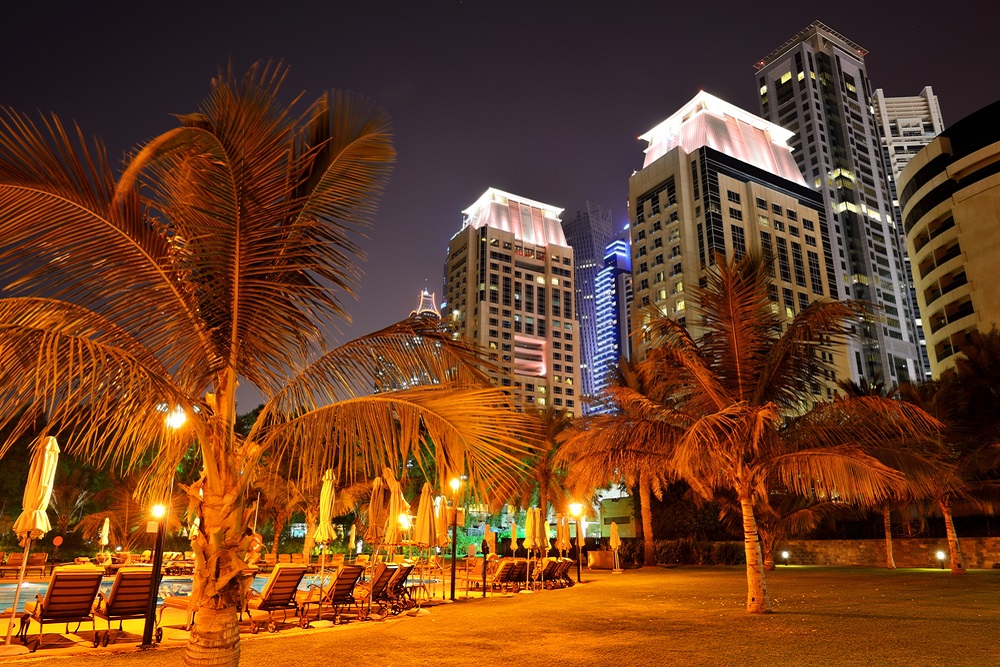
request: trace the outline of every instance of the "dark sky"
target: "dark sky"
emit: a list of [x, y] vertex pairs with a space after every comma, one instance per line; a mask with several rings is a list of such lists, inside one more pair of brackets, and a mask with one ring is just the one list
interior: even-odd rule
[[565, 219], [590, 201], [611, 207], [617, 224], [626, 221], [627, 176], [642, 165], [644, 143], [636, 139], [702, 89], [757, 113], [753, 63], [817, 18], [865, 47], [871, 81], [890, 95], [912, 95], [931, 84], [940, 99], [947, 125], [1000, 97], [996, 29], [1000, 22], [1000, 5], [994, 0], [821, 2], [831, 10], [796, 9], [813, 3], [706, 1], [476, 1], [408, 2], [184, 1], [39, 0], [5, 5], [0, 25], [0, 104], [22, 111], [52, 111], [104, 139], [114, 155], [174, 125], [169, 114], [191, 112], [208, 92], [210, 76], [231, 60], [240, 72], [256, 59], [281, 58], [290, 68], [285, 93], [307, 92], [310, 101], [330, 87], [361, 91], [382, 104], [393, 119], [399, 159], [369, 242], [365, 281], [346, 333], [353, 337], [401, 319], [416, 305], [418, 290], [426, 283], [439, 294], [447, 239], [461, 227], [461, 212], [490, 185], [567, 209]]

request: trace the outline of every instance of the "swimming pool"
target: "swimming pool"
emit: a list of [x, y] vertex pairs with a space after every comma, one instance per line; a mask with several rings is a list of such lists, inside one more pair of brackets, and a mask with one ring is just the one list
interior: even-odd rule
[[[184, 577], [168, 576], [162, 578], [159, 589], [158, 605], [166, 596], [185, 596], [190, 594], [192, 587], [192, 577]], [[25, 582], [22, 587], [20, 597], [18, 601], [18, 612], [23, 611], [26, 602], [36, 600], [36, 595], [44, 596], [48, 586], [48, 582]], [[5, 610], [9, 615], [15, 592], [16, 583], [0, 583], [0, 612]], [[308, 589], [309, 585], [318, 583], [319, 574], [305, 575], [299, 586], [300, 591]], [[105, 595], [109, 594], [114, 581], [114, 576], [106, 576], [102, 582], [100, 589]], [[268, 579], [268, 575], [260, 575], [255, 577], [252, 586], [255, 590], [260, 591]]]

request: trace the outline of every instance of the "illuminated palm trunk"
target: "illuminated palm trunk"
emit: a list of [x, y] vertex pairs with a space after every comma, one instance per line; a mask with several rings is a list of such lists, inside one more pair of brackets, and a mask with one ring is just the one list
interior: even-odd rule
[[773, 557], [774, 545], [776, 540], [773, 531], [765, 530], [758, 525], [757, 527], [760, 537], [760, 545], [763, 551], [763, 567], [765, 571], [773, 571], [775, 568], [774, 555]]
[[963, 561], [959, 539], [953, 523], [952, 509], [950, 504], [950, 500], [946, 498], [939, 502], [939, 506], [943, 514], [948, 540], [950, 555], [950, 567], [952, 574], [965, 574], [966, 570]]
[[654, 548], [651, 503], [651, 486], [647, 476], [640, 472], [639, 481], [640, 509], [641, 513], [644, 553], [644, 565], [656, 565], [657, 561]]
[[891, 527], [891, 521], [890, 516], [891, 510], [888, 505], [883, 508], [883, 515], [885, 542], [886, 568], [891, 571], [896, 568], [894, 561]]
[[768, 613], [772, 611], [771, 602], [767, 593], [761, 549], [758, 539], [758, 531], [749, 490], [741, 489], [739, 495], [743, 521], [748, 589], [747, 606], [747, 611], [751, 613]]

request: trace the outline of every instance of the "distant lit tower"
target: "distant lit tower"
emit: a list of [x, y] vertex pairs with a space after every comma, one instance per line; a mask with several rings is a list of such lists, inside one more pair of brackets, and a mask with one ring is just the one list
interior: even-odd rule
[[595, 305], [595, 280], [604, 263], [605, 251], [612, 237], [612, 210], [587, 202], [587, 210], [583, 213], [578, 212], [574, 219], [562, 221], [562, 225], [567, 241], [574, 251], [575, 271], [575, 303], [580, 332], [579, 346], [580, 358], [581, 393], [588, 401], [595, 393], [595, 381], [597, 369], [595, 363], [598, 345], [599, 328], [597, 324]]
[[436, 319], [441, 319], [441, 315], [435, 303], [436, 295], [427, 291], [426, 289], [422, 289], [420, 295], [417, 308], [410, 313], [410, 317], [426, 317]]
[[867, 50], [817, 20], [755, 64], [762, 116], [791, 131], [792, 154], [807, 183], [822, 194], [830, 219], [836, 285], [831, 286], [833, 297], [867, 300], [879, 306], [874, 314], [857, 323], [858, 336], [848, 345], [851, 379], [881, 377], [888, 385], [922, 377], [921, 362], [908, 297], [907, 281], [883, 162], [873, 98], [864, 60]]
[[[642, 328], [656, 317], [667, 316], [684, 325], [696, 339], [705, 333], [700, 315], [688, 316], [692, 287], [704, 287], [715, 263], [752, 252], [762, 257], [772, 278], [768, 294], [773, 312], [789, 321], [815, 300], [832, 298], [835, 281], [826, 211], [821, 194], [807, 186], [787, 144], [792, 132], [702, 91], [672, 115], [639, 138], [648, 142], [643, 167], [629, 178], [632, 287], [635, 291], [633, 325], [640, 328], [632, 338], [635, 358], [643, 359], [648, 341]], [[825, 384], [808, 387], [815, 401], [832, 398], [836, 379], [846, 374], [845, 348], [817, 351], [834, 370]]]
[[[945, 129], [938, 100], [928, 85], [918, 95], [909, 97], [885, 97], [882, 89], [875, 90], [875, 111], [879, 126], [882, 144], [883, 158], [898, 231], [903, 229], [897, 184], [900, 175], [913, 156]], [[926, 343], [926, 337], [919, 311], [916, 291], [910, 266], [910, 259], [905, 250], [905, 240], [900, 233], [900, 239], [910, 297], [911, 312], [915, 319], [914, 328], [917, 333], [924, 378], [930, 379], [931, 372]]]
[[574, 415], [580, 415], [579, 331], [574, 312], [573, 250], [567, 243], [560, 222], [560, 208], [491, 188], [463, 212], [463, 227], [449, 242], [444, 279], [448, 313], [453, 329], [488, 350], [500, 369], [492, 374], [497, 384], [509, 392], [518, 406], [553, 406]]
[[632, 289], [630, 247], [627, 227], [622, 238], [613, 240], [606, 248], [602, 267], [595, 278], [595, 319], [597, 335], [596, 352], [593, 361], [594, 388], [592, 394], [593, 398], [585, 407], [585, 414], [598, 414], [611, 412], [611, 406], [601, 392], [612, 383], [615, 368], [621, 358], [631, 358], [630, 332], [630, 310], [632, 299]]

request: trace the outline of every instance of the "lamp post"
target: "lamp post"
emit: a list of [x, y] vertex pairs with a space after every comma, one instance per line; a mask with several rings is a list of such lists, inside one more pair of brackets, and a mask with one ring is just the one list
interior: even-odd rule
[[937, 551], [936, 556], [939, 563], [939, 569], [944, 569], [944, 563], [946, 555], [943, 551]]
[[142, 641], [139, 648], [144, 649], [154, 648], [153, 636], [155, 621], [155, 615], [162, 562], [163, 544], [165, 533], [165, 524], [166, 508], [159, 504], [150, 509], [153, 520], [147, 523], [147, 532], [156, 532], [149, 594], [149, 599], [146, 611]]
[[786, 568], [789, 564], [789, 552], [787, 551], [781, 551], [781, 556], [784, 561]]
[[452, 546], [451, 551], [451, 575], [450, 598], [452, 601], [456, 601], [455, 589], [456, 585], [457, 547], [457, 521], [458, 511], [457, 502], [458, 492], [461, 485], [461, 481], [458, 477], [450, 479], [450, 484], [453, 494]]
[[576, 519], [577, 547], [577, 582], [581, 584], [582, 556], [582, 523], [583, 505], [580, 503], [572, 503], [569, 505], [570, 513]]

